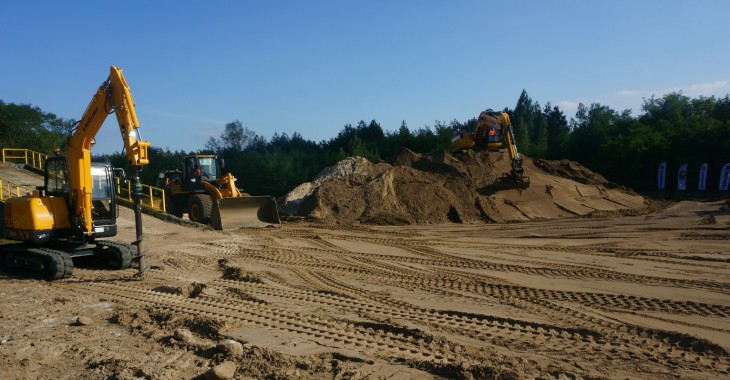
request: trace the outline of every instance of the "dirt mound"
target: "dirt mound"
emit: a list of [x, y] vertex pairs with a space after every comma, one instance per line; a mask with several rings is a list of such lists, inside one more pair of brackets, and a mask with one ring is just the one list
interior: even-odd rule
[[547, 173], [576, 181], [584, 184], [605, 185], [609, 183], [604, 177], [597, 173], [591, 171], [575, 161], [565, 160], [553, 160], [533, 159], [534, 165]]
[[454, 154], [440, 152], [421, 154], [405, 149], [395, 157], [393, 165], [385, 163], [372, 164], [360, 157], [350, 158], [324, 170], [313, 182], [301, 185], [281, 200], [283, 214], [305, 216], [342, 224], [360, 223], [390, 225], [450, 223], [507, 222], [527, 220], [540, 220], [589, 215], [595, 212], [604, 215], [616, 212], [636, 212], [645, 208], [645, 201], [641, 196], [607, 181], [601, 176], [574, 162], [524, 159], [525, 172], [532, 183], [528, 189], [496, 190], [493, 183], [510, 170], [509, 159], [506, 152], [465, 152]]

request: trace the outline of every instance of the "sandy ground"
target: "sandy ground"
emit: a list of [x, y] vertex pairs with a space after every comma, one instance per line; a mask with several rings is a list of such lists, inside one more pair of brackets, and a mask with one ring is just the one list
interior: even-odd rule
[[[340, 226], [289, 221], [279, 227], [218, 232], [207, 228], [167, 223], [145, 215], [143, 221], [152, 269], [138, 277], [136, 269], [116, 271], [90, 266], [76, 266], [73, 278], [52, 282], [15, 278], [0, 273], [0, 377], [10, 379], [146, 379], [215, 378], [210, 369], [216, 368], [219, 378], [323, 379], [524, 378], [662, 378], [701, 379], [730, 378], [730, 216], [725, 202], [681, 202], [655, 214], [610, 218], [574, 218], [501, 224], [448, 224], [409, 226]], [[135, 232], [131, 210], [121, 209], [119, 241], [133, 241]]]

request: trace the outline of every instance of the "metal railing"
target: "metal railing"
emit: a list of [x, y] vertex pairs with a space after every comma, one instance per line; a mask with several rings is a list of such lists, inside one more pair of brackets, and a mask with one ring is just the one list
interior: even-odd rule
[[2, 161], [4, 162], [23, 163], [39, 170], [44, 170], [44, 165], [48, 155], [27, 149], [7, 148], [2, 148]]
[[[37, 152], [28, 149], [6, 148], [2, 148], [2, 162], [21, 163], [30, 166], [39, 170], [44, 170], [44, 166], [48, 155]], [[142, 206], [145, 207], [166, 212], [165, 201], [165, 195], [163, 189], [143, 184], [143, 196], [141, 202]], [[8, 198], [14, 196], [21, 196], [33, 191], [26, 187], [17, 183], [0, 178], [0, 202]], [[131, 193], [131, 185], [129, 181], [120, 182], [119, 178], [117, 178], [117, 197], [132, 202]]]
[[[165, 199], [165, 194], [164, 189], [142, 184], [143, 190], [142, 198], [140, 202], [143, 207], [145, 207], [166, 212]], [[131, 195], [131, 181], [122, 181], [118, 178], [116, 178], [117, 182], [117, 197], [133, 203]]]
[[20, 197], [28, 193], [32, 193], [32, 190], [25, 186], [5, 179], [0, 178], [0, 202], [5, 202], [6, 199], [12, 197]]

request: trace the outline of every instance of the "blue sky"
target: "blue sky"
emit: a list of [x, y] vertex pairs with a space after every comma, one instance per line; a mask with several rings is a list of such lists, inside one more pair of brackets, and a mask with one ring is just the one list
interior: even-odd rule
[[[690, 97], [730, 94], [730, 29], [727, 25], [730, 1], [718, 0], [684, 1], [665, 0], [557, 1], [217, 1], [0, 1], [0, 6], [0, 99], [7, 102], [31, 104], [61, 117], [79, 119], [112, 64], [121, 67], [133, 93], [143, 138], [157, 147], [188, 151], [203, 147], [210, 136], [219, 137], [226, 123], [235, 120], [268, 139], [275, 133], [301, 133], [304, 138], [319, 141], [335, 137], [345, 124], [376, 119], [385, 130], [396, 130], [404, 119], [412, 131], [439, 121], [468, 120], [487, 108], [513, 108], [523, 88], [537, 103], [559, 105], [570, 119], [579, 103], [599, 102], [618, 110], [631, 109], [638, 115], [643, 98], [680, 90]], [[114, 117], [110, 116], [97, 137], [94, 153], [118, 152], [123, 148]]]

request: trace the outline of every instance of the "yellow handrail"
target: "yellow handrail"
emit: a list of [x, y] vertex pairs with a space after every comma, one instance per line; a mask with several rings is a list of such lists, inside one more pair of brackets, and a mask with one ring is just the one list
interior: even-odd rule
[[[165, 194], [164, 189], [142, 184], [143, 190], [142, 198], [140, 203], [144, 207], [162, 211], [162, 212], [166, 212], [165, 199]], [[131, 182], [127, 181], [121, 182], [119, 178], [116, 178], [117, 184], [117, 197], [131, 202], [133, 201], [131, 194]]]
[[2, 148], [2, 161], [4, 162], [23, 163], [39, 170], [44, 170], [44, 165], [48, 155], [27, 149], [7, 148]]
[[[40, 170], [44, 170], [44, 165], [48, 155], [37, 152], [28, 149], [2, 148], [2, 162], [22, 163]], [[159, 210], [166, 213], [164, 189], [142, 184], [144, 190], [141, 202], [143, 207]], [[21, 185], [10, 181], [0, 179], [0, 201], [13, 196], [13, 189], [17, 196], [33, 191]], [[131, 184], [126, 180], [126, 185], [122, 185], [117, 177], [117, 196], [122, 199], [133, 201], [131, 197]]]
[[7, 198], [14, 197], [19, 197], [28, 193], [32, 193], [32, 191], [24, 185], [22, 185], [12, 181], [0, 178], [0, 201], [4, 203]]

